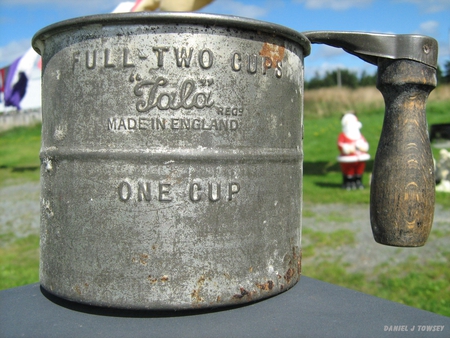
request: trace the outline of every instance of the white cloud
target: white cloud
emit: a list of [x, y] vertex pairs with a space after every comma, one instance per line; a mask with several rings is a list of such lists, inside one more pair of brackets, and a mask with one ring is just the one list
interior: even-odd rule
[[[92, 14], [111, 11], [120, 3], [127, 0], [111, 0], [107, 1], [103, 0], [82, 0], [72, 1], [50, 0], [0, 0], [3, 5], [25, 6], [30, 5], [51, 5], [62, 8], [71, 8], [88, 13]], [[246, 4], [237, 0], [213, 0], [213, 2], [202, 9], [201, 12], [216, 12], [225, 14], [242, 16], [252, 18], [257, 18], [264, 17], [269, 12], [269, 8], [266, 6], [274, 6], [274, 1], [267, 1], [264, 6]], [[276, 0], [275, 2], [278, 7], [282, 2], [281, 0]]]
[[374, 0], [294, 0], [294, 2], [299, 3], [304, 3], [305, 7], [309, 9], [326, 9], [341, 10], [345, 10], [357, 7], [357, 8], [366, 7], [371, 4]]
[[323, 59], [328, 60], [331, 58], [338, 57], [343, 55], [347, 53], [343, 50], [344, 49], [332, 47], [325, 45], [321, 45], [313, 44], [312, 47], [313, 52], [310, 57], [311, 60], [319, 60]]
[[424, 11], [428, 13], [433, 13], [442, 11], [450, 9], [450, 1], [448, 0], [397, 0], [396, 2], [410, 3], [414, 4], [418, 6]]
[[253, 5], [248, 5], [238, 1], [230, 0], [215, 0], [213, 3], [205, 7], [201, 12], [210, 12], [226, 14], [230, 15], [234, 15], [251, 18], [260, 18], [265, 16], [269, 11], [269, 9], [265, 7]]
[[4, 46], [0, 46], [0, 68], [1, 68], [10, 64], [16, 59], [24, 54], [31, 46], [29, 39], [22, 39], [24, 40], [12, 41], [8, 45]]
[[231, 10], [231, 14], [239, 15], [244, 17], [255, 18], [262, 17], [266, 15], [267, 11], [266, 9], [253, 5], [246, 5], [239, 2], [231, 1], [230, 0], [229, 5]]
[[421, 24], [420, 25], [418, 33], [426, 35], [434, 36], [439, 34], [439, 23], [436, 21], [426, 21], [428, 22], [424, 22]]
[[3, 5], [25, 6], [32, 5], [54, 5], [55, 7], [66, 8], [81, 8], [86, 11], [90, 10], [99, 11], [106, 11], [114, 9], [122, 0], [112, 0], [108, 1], [102, 0], [82, 0], [72, 1], [50, 0], [1, 0]]

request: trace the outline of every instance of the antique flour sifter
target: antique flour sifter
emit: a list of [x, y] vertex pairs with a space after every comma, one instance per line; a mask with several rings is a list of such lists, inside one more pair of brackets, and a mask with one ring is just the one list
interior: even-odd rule
[[185, 309], [226, 306], [263, 299], [289, 289], [299, 280], [301, 271], [301, 214], [303, 119], [303, 59], [310, 53], [311, 43], [323, 43], [340, 48], [378, 66], [378, 86], [386, 101], [385, 121], [375, 162], [371, 190], [371, 221], [375, 239], [380, 243], [399, 246], [423, 246], [431, 228], [434, 204], [434, 180], [433, 165], [426, 127], [425, 100], [436, 84], [437, 42], [425, 36], [335, 32], [297, 32], [278, 25], [236, 17], [202, 14], [136, 13], [85, 17], [54, 24], [38, 32], [33, 39], [33, 46], [43, 57], [43, 121], [41, 157], [41, 285], [49, 292], [66, 299], [92, 305], [129, 309]]

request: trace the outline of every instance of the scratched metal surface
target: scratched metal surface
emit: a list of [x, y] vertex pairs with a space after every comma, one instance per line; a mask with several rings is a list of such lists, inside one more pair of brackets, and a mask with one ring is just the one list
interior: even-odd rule
[[209, 15], [183, 15], [128, 14], [75, 20], [40, 31], [32, 41], [43, 57], [43, 121], [41, 159], [41, 252], [40, 282], [47, 291], [70, 300], [93, 305], [132, 309], [186, 309], [234, 305], [268, 297], [291, 288], [299, 280], [301, 268], [301, 205], [303, 57], [309, 53], [309, 43], [299, 34], [290, 39], [283, 28], [278, 36], [272, 25]]

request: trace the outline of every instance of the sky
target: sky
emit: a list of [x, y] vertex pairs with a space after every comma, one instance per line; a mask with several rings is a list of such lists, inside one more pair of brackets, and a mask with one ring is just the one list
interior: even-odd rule
[[[406, 34], [423, 34], [435, 38], [439, 44], [439, 56], [438, 61], [441, 67], [450, 59], [450, 0], [274, 0], [215, 0], [199, 12], [234, 15], [280, 24], [300, 32], [314, 30], [330, 30]], [[109, 13], [122, 1], [118, 0], [78, 0], [74, 1], [56, 0], [0, 0], [0, 68], [7, 66], [26, 52], [30, 45], [32, 37], [38, 30], [56, 22], [81, 16]], [[316, 74], [323, 74], [327, 71], [343, 68], [360, 73], [364, 71], [370, 74], [375, 73], [376, 67], [347, 54], [340, 49], [319, 45], [313, 45], [311, 54], [305, 60], [305, 76], [308, 80]], [[41, 73], [36, 69], [32, 75], [28, 92], [22, 103], [23, 109], [39, 106], [40, 98], [39, 78]]]

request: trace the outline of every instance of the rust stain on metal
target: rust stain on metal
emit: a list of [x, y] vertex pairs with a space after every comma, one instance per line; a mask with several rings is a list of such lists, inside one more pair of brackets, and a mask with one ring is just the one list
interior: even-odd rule
[[204, 299], [200, 296], [199, 291], [200, 290], [194, 289], [191, 294], [191, 296], [195, 302], [199, 303], [204, 301]]
[[302, 257], [302, 252], [300, 248], [299, 254], [297, 257], [296, 252], [294, 248], [294, 257], [298, 258], [297, 259], [297, 272], [299, 276], [301, 275], [302, 267], [301, 263]]
[[293, 268], [289, 268], [286, 273], [285, 272], [284, 278], [288, 284], [291, 280], [294, 275], [294, 270]]
[[269, 43], [265, 42], [259, 54], [268, 58], [275, 64], [277, 61], [281, 61], [283, 59], [285, 52], [285, 48], [282, 46], [276, 45]]
[[285, 281], [289, 284], [298, 280], [301, 274], [301, 251], [298, 246], [293, 246], [292, 249], [292, 255], [287, 255], [285, 256], [286, 268], [287, 268], [286, 272], [283, 277]]
[[144, 253], [145, 254], [141, 254], [139, 258], [139, 260], [140, 264], [145, 265], [147, 265], [147, 261], [149, 257], [149, 255]]
[[250, 292], [245, 289], [242, 287], [240, 287], [240, 294], [236, 294], [231, 298], [236, 299], [241, 299], [246, 296], [248, 298], [246, 299], [251, 299], [252, 297], [253, 292]]
[[79, 286], [80, 285], [75, 285], [73, 289], [75, 290], [77, 294], [81, 295], [81, 290]]
[[82, 285], [76, 284], [72, 289], [79, 295], [81, 295], [83, 291], [83, 289], [87, 289], [89, 286], [90, 285], [86, 282], [84, 283], [80, 284]]
[[158, 279], [153, 277], [152, 277], [150, 274], [147, 278], [150, 283], [154, 284], [156, 283]]
[[256, 284], [256, 285], [259, 289], [264, 291], [268, 291], [272, 290], [274, 286], [274, 282], [270, 280], [263, 284], [257, 283]]
[[204, 300], [200, 295], [201, 288], [203, 287], [205, 280], [206, 280], [204, 276], [203, 275], [198, 279], [197, 284], [197, 288], [192, 291], [191, 296], [194, 301], [198, 303], [203, 302]]
[[285, 53], [285, 48], [282, 46], [276, 45], [269, 43], [265, 42], [267, 43], [264, 43], [262, 48], [259, 53], [261, 57], [262, 56], [266, 58], [266, 61], [264, 62], [264, 66], [266, 69], [270, 68], [274, 68], [278, 65], [276, 64], [282, 61]]
[[151, 284], [155, 284], [159, 281], [163, 283], [167, 282], [169, 281], [169, 277], [166, 275], [161, 276], [159, 279], [156, 277], [151, 276], [153, 275], [148, 275], [147, 279]]

